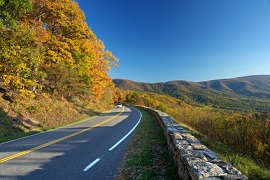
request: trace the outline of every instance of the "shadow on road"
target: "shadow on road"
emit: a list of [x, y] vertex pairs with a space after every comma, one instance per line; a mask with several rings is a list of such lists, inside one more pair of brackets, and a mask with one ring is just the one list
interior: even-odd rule
[[[99, 147], [106, 147], [107, 150], [126, 134], [131, 129], [128, 121], [120, 121], [112, 126], [100, 126], [79, 134], [46, 147], [37, 150], [32, 153], [19, 157], [20, 161], [14, 159], [0, 164], [0, 179], [56, 179], [76, 179], [80, 176], [87, 178], [87, 174], [82, 171], [92, 160], [89, 154], [93, 154], [96, 156], [101, 155], [102, 151]], [[17, 141], [0, 145], [0, 159], [7, 154], [12, 154], [27, 150], [42, 144], [64, 137], [82, 130], [86, 128], [93, 127], [93, 125], [88, 126], [93, 119], [89, 121], [82, 122], [74, 125], [44, 133]], [[119, 114], [119, 112], [111, 112], [102, 114], [100, 117], [94, 119], [105, 119]], [[123, 112], [119, 117], [128, 117], [133, 113], [129, 112]], [[111, 136], [120, 130], [118, 129], [123, 129], [123, 133], [117, 137]], [[20, 172], [23, 166], [26, 170], [24, 173]]]

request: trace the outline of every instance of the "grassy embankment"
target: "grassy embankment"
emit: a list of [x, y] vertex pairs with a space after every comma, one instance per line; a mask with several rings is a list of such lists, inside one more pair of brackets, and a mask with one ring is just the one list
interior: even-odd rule
[[8, 101], [2, 98], [2, 94], [0, 94], [0, 143], [10, 140], [45, 131], [73, 123], [92, 117], [113, 107], [103, 104], [93, 103], [88, 107], [81, 105], [79, 99], [76, 103], [61, 99], [54, 99], [46, 95], [42, 95], [33, 99], [20, 99], [16, 101]]
[[162, 131], [155, 117], [148, 112], [142, 109], [138, 108], [142, 114], [142, 118], [141, 122], [137, 128], [130, 144], [126, 153], [122, 167], [118, 175], [117, 174], [117, 179], [165, 179], [169, 180], [170, 179], [174, 180], [179, 179], [176, 166], [175, 166], [172, 158], [169, 154], [166, 141]]

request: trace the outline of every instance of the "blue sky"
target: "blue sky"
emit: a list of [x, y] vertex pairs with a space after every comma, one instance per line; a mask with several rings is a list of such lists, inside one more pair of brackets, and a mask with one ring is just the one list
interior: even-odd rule
[[113, 78], [118, 78], [127, 79], [140, 82], [164, 82], [172, 80], [184, 80], [196, 82], [217, 79], [230, 78], [251, 75], [260, 75], [270, 74], [270, 0], [77, 0], [81, 9], [84, 11], [88, 25], [100, 39], [104, 42], [107, 49], [113, 52], [114, 55], [120, 59], [118, 68], [113, 68], [108, 74]]

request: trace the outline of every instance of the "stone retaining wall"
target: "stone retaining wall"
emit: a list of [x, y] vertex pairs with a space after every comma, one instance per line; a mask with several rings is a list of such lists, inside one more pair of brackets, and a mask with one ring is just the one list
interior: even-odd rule
[[203, 180], [245, 180], [249, 179], [238, 170], [218, 157], [215, 153], [210, 150], [204, 145], [200, 143], [200, 141], [190, 134], [169, 116], [166, 114], [160, 111], [144, 107], [142, 107], [146, 110], [152, 113], [159, 121], [159, 123], [163, 130], [165, 136], [167, 140], [169, 150], [173, 156], [174, 160], [178, 167], [178, 172], [180, 179], [187, 180], [187, 179], [198, 180], [198, 179]]

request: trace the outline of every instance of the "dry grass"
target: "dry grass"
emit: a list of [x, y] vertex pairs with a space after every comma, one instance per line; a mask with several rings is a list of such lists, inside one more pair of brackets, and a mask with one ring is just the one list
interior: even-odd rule
[[45, 94], [42, 94], [34, 98], [18, 98], [13, 101], [9, 101], [4, 99], [2, 94], [0, 92], [0, 142], [2, 142], [13, 139], [25, 136], [31, 134], [66, 125], [80, 120], [88, 118], [92, 116], [97, 115], [103, 111], [107, 110], [112, 108], [112, 106], [104, 105], [100, 102], [89, 102], [88, 106], [76, 103], [67, 101], [68, 100], [54, 98]]

